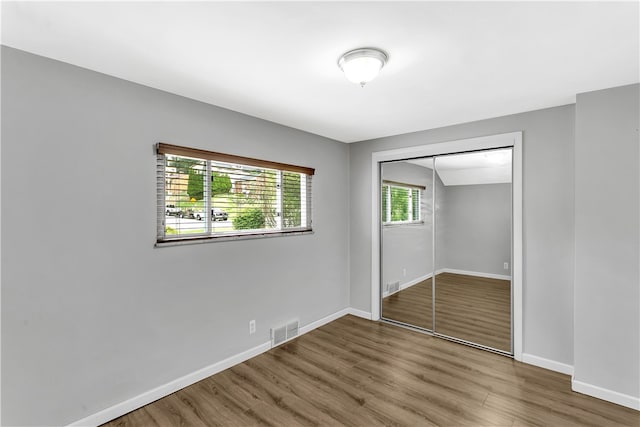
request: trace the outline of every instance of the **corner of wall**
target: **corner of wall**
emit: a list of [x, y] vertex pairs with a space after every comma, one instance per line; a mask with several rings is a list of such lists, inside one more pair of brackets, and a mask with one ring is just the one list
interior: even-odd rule
[[347, 154], [347, 162], [346, 160], [347, 168], [347, 214], [346, 249], [347, 257], [346, 282], [345, 284], [347, 288], [347, 302], [350, 308], [352, 304], [351, 295], [351, 259], [352, 261], [351, 252], [351, 217], [353, 210], [352, 211], [351, 184], [351, 169], [350, 165], [351, 161], [351, 145], [348, 143]]

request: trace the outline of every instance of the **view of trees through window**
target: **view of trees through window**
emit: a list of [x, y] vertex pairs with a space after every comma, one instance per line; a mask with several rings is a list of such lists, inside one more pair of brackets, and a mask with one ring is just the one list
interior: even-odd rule
[[165, 155], [164, 174], [164, 201], [166, 206], [164, 222], [166, 236], [194, 235], [199, 234], [239, 234], [255, 231], [272, 231], [307, 228], [309, 222], [307, 216], [307, 199], [308, 175], [301, 173], [171, 155]]
[[383, 184], [381, 188], [381, 216], [383, 223], [396, 223], [421, 221], [420, 206], [420, 190], [416, 188], [397, 186], [387, 184]]

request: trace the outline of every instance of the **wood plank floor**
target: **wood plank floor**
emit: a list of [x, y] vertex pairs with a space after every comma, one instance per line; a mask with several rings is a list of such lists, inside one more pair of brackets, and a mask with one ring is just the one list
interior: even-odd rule
[[[510, 281], [449, 273], [441, 273], [436, 276], [436, 332], [509, 352], [511, 351], [511, 306]], [[432, 330], [432, 286], [431, 279], [426, 280], [383, 299], [382, 309], [383, 317]]]
[[572, 392], [568, 376], [517, 362], [509, 358], [379, 322], [373, 322], [350, 316], [346, 316], [283, 345], [110, 422], [105, 426], [252, 426], [256, 425], [287, 426], [317, 425], [326, 426], [632, 426], [640, 426], [640, 412]]

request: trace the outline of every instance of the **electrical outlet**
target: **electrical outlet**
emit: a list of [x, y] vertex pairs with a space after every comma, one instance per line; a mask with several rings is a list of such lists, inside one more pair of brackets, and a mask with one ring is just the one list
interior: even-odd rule
[[406, 268], [403, 268], [403, 277], [406, 277]]
[[504, 264], [504, 269], [507, 270], [509, 269], [509, 264], [510, 263], [506, 262]]
[[251, 320], [249, 323], [249, 333], [250, 335], [255, 333], [256, 331], [256, 322], [255, 320]]

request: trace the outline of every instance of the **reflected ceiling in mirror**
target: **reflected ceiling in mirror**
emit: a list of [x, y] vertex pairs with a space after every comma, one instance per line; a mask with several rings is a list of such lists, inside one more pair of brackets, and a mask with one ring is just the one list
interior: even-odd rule
[[[487, 150], [468, 153], [440, 156], [436, 158], [436, 167], [438, 175], [445, 186], [456, 185], [467, 185], [508, 183], [512, 182], [512, 148], [505, 148], [503, 149]], [[427, 159], [419, 159], [407, 160], [407, 162], [430, 168], [431, 166], [431, 158]]]

